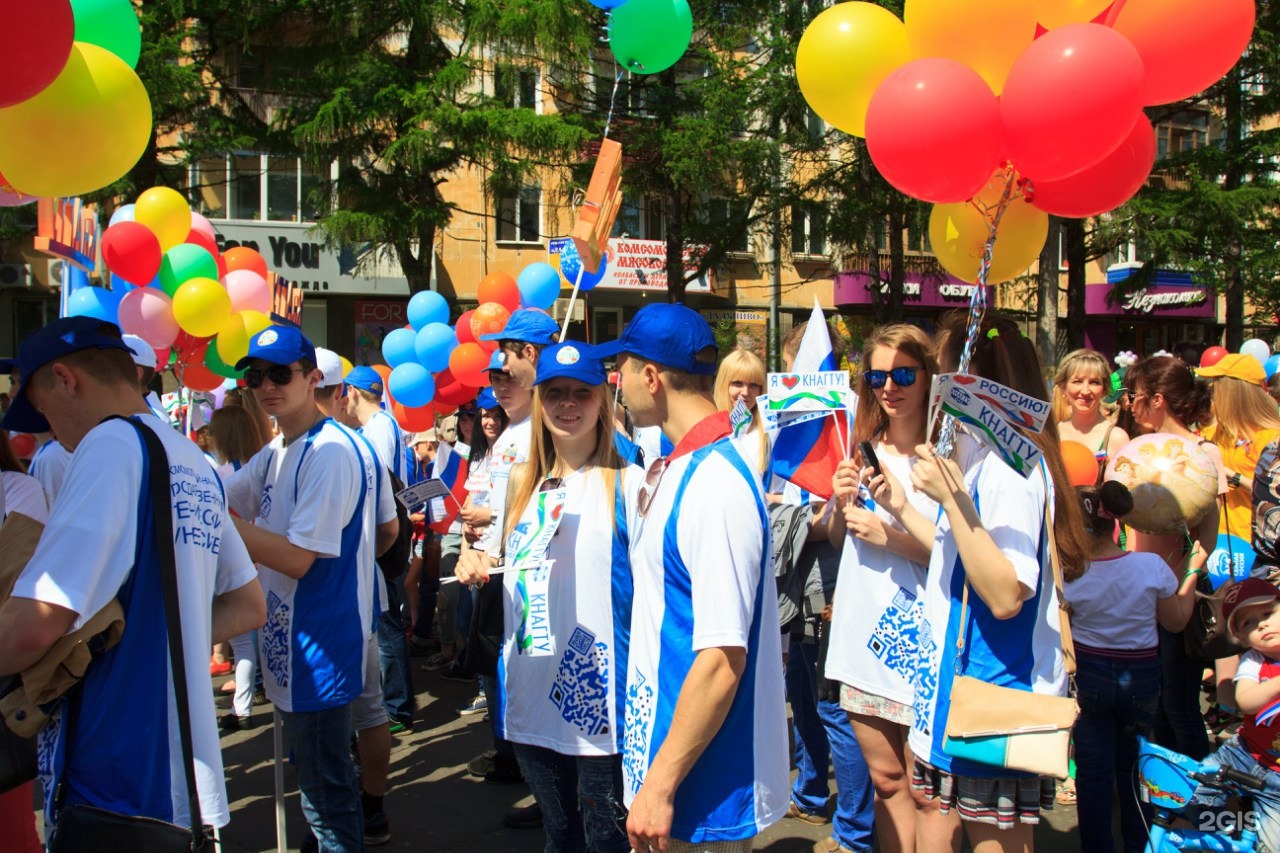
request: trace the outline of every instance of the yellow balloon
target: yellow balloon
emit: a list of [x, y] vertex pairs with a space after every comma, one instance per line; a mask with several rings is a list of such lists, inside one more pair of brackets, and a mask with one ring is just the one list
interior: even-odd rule
[[80, 196], [104, 187], [128, 173], [145, 150], [152, 131], [151, 105], [145, 88], [135, 71], [116, 55], [99, 46], [76, 41], [64, 69], [50, 85], [32, 98], [0, 110], [0, 171], [12, 186], [35, 197]]
[[811, 108], [829, 124], [853, 136], [865, 136], [865, 120], [868, 104], [877, 87], [891, 72], [911, 60], [906, 28], [901, 20], [884, 8], [867, 2], [842, 2], [826, 9], [809, 24], [800, 41], [796, 57], [796, 76], [803, 95]]
[[1072, 23], [1086, 23], [1092, 21], [1112, 4], [1114, 0], [1031, 0], [1030, 4], [1034, 10], [1038, 23], [1048, 31]]
[[342, 376], [345, 377], [354, 369], [354, 365], [344, 356], [339, 356], [342, 367]]
[[258, 311], [244, 310], [233, 315], [219, 330], [214, 342], [219, 357], [226, 364], [232, 366], [247, 355], [250, 341], [257, 333], [267, 328], [271, 323], [270, 318]]
[[225, 288], [215, 280], [207, 278], [194, 278], [181, 285], [172, 296], [172, 307], [174, 319], [183, 330], [196, 337], [208, 337], [219, 334], [231, 318], [231, 299]]
[[135, 221], [148, 227], [156, 236], [163, 252], [185, 241], [191, 229], [192, 217], [190, 206], [187, 201], [179, 192], [167, 187], [154, 187], [143, 192], [138, 198], [135, 205]]
[[913, 58], [949, 58], [969, 66], [990, 85], [995, 94], [1001, 94], [1008, 73], [1022, 50], [1034, 40], [1037, 22], [1033, 5], [1025, 0], [906, 0], [904, 19]]
[[[947, 272], [965, 281], [976, 283], [989, 231], [988, 219], [972, 202], [934, 205], [930, 217], [929, 232], [932, 249], [939, 262]], [[1038, 258], [1048, 236], [1048, 215], [1021, 199], [1013, 199], [999, 222], [987, 284], [995, 284], [1010, 279], [1022, 273]], [[996, 205], [1003, 189], [1003, 182], [993, 180], [975, 200], [989, 206]]]

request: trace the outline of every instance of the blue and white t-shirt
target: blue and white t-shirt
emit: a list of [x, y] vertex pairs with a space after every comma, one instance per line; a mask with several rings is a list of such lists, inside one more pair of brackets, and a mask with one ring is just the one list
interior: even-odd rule
[[[1034, 592], [1012, 619], [997, 619], [971, 587], [963, 673], [999, 686], [1065, 696], [1067, 684], [1062, 655], [1057, 595], [1052, 582], [1044, 583], [1041, 556], [1048, 560], [1044, 515], [1047, 488], [1045, 467], [1025, 478], [990, 452], [965, 469], [965, 483], [973, 497], [983, 526], [1012, 565], [1019, 583]], [[920, 661], [914, 682], [914, 722], [908, 738], [912, 752], [935, 768], [959, 775], [994, 778], [1021, 775], [1001, 768], [951, 758], [942, 750], [955, 670], [964, 576], [948, 516], [940, 517], [926, 583], [924, 612], [920, 630]]]
[[747, 649], [745, 669], [726, 719], [675, 794], [672, 837], [691, 842], [742, 840], [753, 837], [786, 814], [790, 795], [789, 758], [776, 593], [768, 534], [769, 528], [759, 477], [731, 440], [725, 438], [672, 458], [651, 496], [647, 515], [636, 519], [631, 548], [634, 593], [623, 753], [624, 795], [629, 807], [671, 727], [676, 703], [698, 651], [718, 646]]
[[233, 506], [241, 516], [270, 531], [285, 536], [294, 545], [319, 555], [302, 578], [294, 580], [264, 564], [260, 574], [267, 604], [267, 621], [260, 633], [260, 653], [266, 694], [283, 711], [304, 712], [324, 710], [347, 704], [362, 693], [366, 642], [375, 615], [375, 548], [377, 524], [396, 517], [386, 469], [379, 465], [363, 438], [328, 418], [286, 446], [279, 435], [230, 478], [229, 490]]
[[390, 470], [399, 478], [402, 483], [408, 484], [408, 471], [403, 432], [393, 416], [385, 411], [376, 411], [359, 431], [372, 446], [381, 465]]
[[72, 457], [71, 453], [64, 448], [58, 440], [51, 438], [37, 450], [30, 463], [28, 473], [38, 480], [44, 492], [47, 503], [52, 506], [60, 490]]
[[[164, 606], [152, 520], [153, 505], [148, 482], [149, 461], [134, 426], [112, 419], [93, 428], [80, 443], [35, 554], [15, 584], [13, 595], [64, 607], [78, 614], [70, 630], [78, 629], [114, 598], [124, 607], [126, 626], [121, 642], [95, 661], [72, 700], [72, 726], [65, 726], [66, 704], [61, 704], [39, 736], [38, 754], [48, 819], [58, 782], [67, 784], [66, 804], [87, 804], [131, 815], [146, 816], [183, 825], [188, 821], [188, 799], [170, 667]], [[228, 514], [220, 482], [196, 445], [150, 414], [134, 417], [160, 437], [169, 459], [171, 500], [184, 653], [197, 780], [203, 823], [222, 827], [229, 819], [214, 705], [207, 674], [212, 599], [254, 581], [258, 574]]]
[[600, 469], [581, 470], [564, 479], [562, 490], [535, 493], [519, 519], [505, 553], [510, 562], [517, 542], [537, 537], [538, 529], [559, 520], [538, 565], [526, 570], [504, 573], [504, 639], [498, 674], [500, 689], [495, 713], [498, 735], [514, 742], [543, 747], [565, 755], [609, 755], [618, 754], [623, 710], [633, 581], [628, 558], [628, 532], [634, 520], [635, 498], [644, 477], [643, 469], [633, 466], [617, 471], [610, 484]]

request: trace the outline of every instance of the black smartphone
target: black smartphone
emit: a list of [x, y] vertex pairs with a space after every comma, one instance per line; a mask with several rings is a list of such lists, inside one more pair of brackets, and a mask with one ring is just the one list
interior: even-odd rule
[[871, 443], [867, 441], [860, 441], [858, 446], [863, 460], [864, 467], [870, 467], [874, 468], [877, 475], [881, 474], [881, 467], [873, 447]]

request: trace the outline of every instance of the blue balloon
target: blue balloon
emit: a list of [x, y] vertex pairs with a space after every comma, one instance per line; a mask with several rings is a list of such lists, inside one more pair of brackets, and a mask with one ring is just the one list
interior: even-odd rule
[[382, 354], [388, 365], [394, 368], [402, 364], [416, 361], [415, 338], [415, 332], [409, 329], [397, 328], [386, 335], [382, 344]]
[[120, 221], [135, 221], [135, 205], [131, 203], [117, 208], [113, 211], [109, 221], [109, 227]]
[[597, 286], [607, 273], [608, 263], [608, 254], [607, 252], [602, 255], [600, 266], [595, 274], [584, 270], [579, 287], [580, 291], [588, 291]]
[[415, 341], [416, 360], [432, 373], [437, 373], [448, 367], [450, 353], [459, 345], [454, 329], [443, 323], [429, 323], [417, 333]]
[[67, 316], [87, 316], [114, 324], [118, 323], [118, 306], [123, 294], [102, 287], [87, 286], [75, 290], [67, 300]]
[[435, 384], [431, 373], [423, 366], [416, 362], [408, 362], [393, 368], [388, 380], [388, 385], [392, 396], [402, 405], [409, 408], [417, 408], [431, 403], [435, 392]]
[[449, 306], [445, 298], [435, 291], [423, 291], [414, 295], [409, 302], [407, 312], [409, 321], [414, 331], [419, 331], [429, 323], [448, 323], [449, 317]]
[[1280, 368], [1280, 354], [1269, 356], [1264, 365], [1265, 374], [1268, 381]]
[[560, 273], [547, 262], [535, 262], [525, 267], [518, 276], [517, 283], [521, 296], [522, 305], [527, 308], [538, 308], [546, 311], [552, 307], [559, 296], [561, 285]]
[[1239, 581], [1249, 577], [1254, 564], [1256, 555], [1250, 543], [1234, 535], [1219, 534], [1214, 551], [1210, 555], [1205, 565], [1212, 588], [1217, 589], [1224, 582], [1233, 579]]
[[611, 10], [624, 5], [627, 0], [590, 0], [591, 3], [598, 8], [605, 10]]

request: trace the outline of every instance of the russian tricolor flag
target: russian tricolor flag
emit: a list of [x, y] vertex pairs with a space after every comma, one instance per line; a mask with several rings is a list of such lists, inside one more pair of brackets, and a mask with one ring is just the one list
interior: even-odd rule
[[1280, 713], [1280, 699], [1276, 699], [1266, 705], [1258, 711], [1255, 717], [1255, 721], [1258, 726], [1263, 727], [1270, 725]]
[[[780, 427], [774, 442], [770, 472], [810, 492], [828, 499], [832, 496], [832, 480], [838, 464], [848, 456], [848, 440], [850, 433], [849, 411], [836, 410], [823, 417]], [[815, 305], [790, 372], [803, 373], [838, 370], [823, 312], [815, 297]]]
[[465, 484], [468, 471], [468, 460], [454, 450], [451, 445], [441, 442], [438, 446], [437, 452], [432, 464], [430, 478], [442, 480], [452, 494], [452, 498], [439, 498], [431, 502], [430, 511], [431, 520], [428, 525], [430, 529], [443, 535], [454, 522], [467, 495]]

